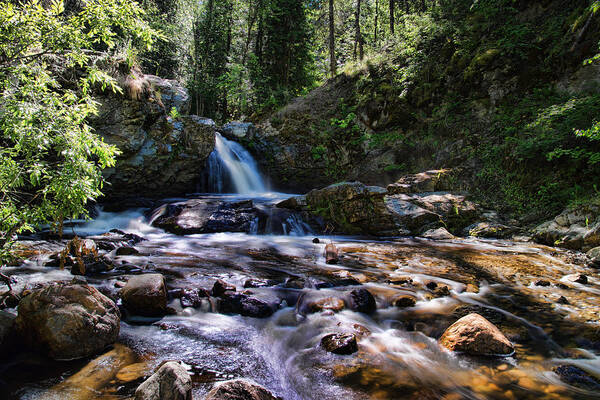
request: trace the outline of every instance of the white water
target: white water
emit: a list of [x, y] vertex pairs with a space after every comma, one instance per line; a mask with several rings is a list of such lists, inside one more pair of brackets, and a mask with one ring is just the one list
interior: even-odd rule
[[242, 147], [239, 143], [232, 141], [226, 139], [218, 133], [215, 134], [215, 149], [211, 154], [208, 161], [209, 186], [209, 190], [218, 193], [224, 192], [227, 188], [227, 183], [230, 182], [234, 192], [240, 194], [261, 193], [266, 192], [265, 184], [258, 171], [256, 162], [249, 152]]

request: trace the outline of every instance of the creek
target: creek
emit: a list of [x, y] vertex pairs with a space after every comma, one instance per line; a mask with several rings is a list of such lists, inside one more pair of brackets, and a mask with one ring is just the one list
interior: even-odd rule
[[[152, 270], [166, 276], [168, 289], [211, 288], [219, 278], [262, 300], [278, 304], [278, 310], [269, 318], [253, 318], [214, 312], [211, 302], [205, 299], [200, 307], [183, 307], [179, 299], [171, 298], [172, 315], [153, 319], [124, 314], [117, 352], [132, 375], [104, 368], [105, 377], [76, 375], [90, 361], [55, 362], [29, 352], [16, 356], [0, 364], [0, 397], [10, 399], [64, 398], [130, 399], [141, 376], [147, 375], [164, 360], [182, 360], [192, 374], [195, 398], [201, 399], [215, 382], [238, 377], [253, 379], [284, 399], [560, 399], [599, 398], [599, 393], [566, 384], [551, 370], [558, 365], [574, 365], [599, 378], [600, 372], [599, 343], [600, 273], [580, 265], [574, 252], [528, 243], [467, 238], [432, 240], [417, 238], [379, 238], [315, 235], [309, 225], [294, 215], [275, 222], [282, 227], [263, 234], [225, 232], [179, 236], [154, 227], [146, 209], [135, 209], [119, 212], [100, 211], [93, 221], [77, 224], [71, 229], [81, 237], [96, 237], [114, 228], [146, 239], [135, 246], [140, 254], [112, 257], [121, 268], [87, 277], [87, 282], [110, 294], [130, 275]], [[216, 192], [237, 192], [189, 195], [201, 199], [251, 200], [268, 211], [290, 194], [268, 192], [252, 158], [239, 144], [218, 136], [215, 153], [209, 158], [209, 189]], [[471, 312], [478, 312], [499, 327], [515, 345], [515, 354], [506, 358], [473, 357], [450, 352], [439, 346], [437, 339], [450, 324]], [[16, 289], [44, 282], [73, 279], [69, 271], [44, 266], [50, 252], [64, 246], [65, 241], [31, 240], [23, 240], [37, 250], [36, 256], [2, 271], [16, 278]], [[351, 289], [367, 288], [377, 300], [377, 312], [369, 316], [346, 308], [313, 313], [305, 311], [308, 302], [328, 297], [346, 300]], [[323, 351], [319, 340], [326, 334], [341, 332], [357, 333], [359, 352], [345, 357]], [[342, 255], [336, 265], [326, 264], [323, 252], [327, 243], [335, 243]], [[392, 301], [400, 295], [414, 296], [416, 305], [405, 308], [395, 307]], [[571, 274], [586, 274], [589, 283], [583, 285], [567, 279]], [[248, 289], [250, 279], [265, 283]], [[568, 299], [568, 305], [556, 301], [561, 295]], [[549, 287], [535, 284], [542, 279], [549, 281]]]

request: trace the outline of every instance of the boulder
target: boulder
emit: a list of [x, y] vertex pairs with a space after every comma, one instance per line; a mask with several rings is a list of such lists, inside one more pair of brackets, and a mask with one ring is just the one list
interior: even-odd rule
[[600, 246], [600, 209], [595, 206], [582, 207], [578, 208], [566, 209], [552, 220], [542, 223], [533, 230], [533, 237], [536, 241], [547, 245], [564, 247], [570, 249], [587, 251], [596, 247]]
[[139, 386], [135, 392], [135, 400], [192, 400], [192, 383], [190, 375], [182, 365], [177, 362], [171, 361], [162, 365], [158, 370]]
[[138, 315], [152, 317], [160, 316], [164, 315], [167, 310], [167, 294], [164, 277], [160, 274], [147, 274], [143, 275], [132, 276], [121, 290], [120, 294], [124, 305], [131, 313]]
[[325, 246], [324, 257], [325, 255], [326, 264], [337, 264], [339, 260], [339, 252], [337, 248], [333, 243], [330, 243]]
[[15, 323], [16, 315], [6, 311], [2, 310], [0, 313], [0, 358], [13, 350], [16, 342]]
[[321, 340], [321, 344], [324, 349], [329, 352], [336, 354], [343, 355], [347, 355], [352, 354], [358, 351], [358, 347], [356, 337], [354, 334], [347, 334], [340, 333], [336, 334], [331, 334], [324, 336]]
[[414, 296], [408, 295], [401, 295], [397, 297], [392, 301], [393, 305], [400, 308], [406, 308], [415, 306], [416, 302], [416, 298]]
[[327, 297], [315, 300], [307, 302], [305, 308], [309, 313], [313, 313], [325, 311], [339, 312], [345, 308], [345, 302], [341, 299], [334, 297]]
[[120, 314], [116, 304], [93, 287], [85, 285], [66, 283], [55, 283], [32, 291], [23, 298], [18, 307], [18, 315], [15, 321], [20, 336], [29, 346], [40, 349], [55, 359], [73, 359], [85, 357], [95, 354], [115, 342], [119, 334]]
[[182, 289], [179, 297], [180, 303], [183, 308], [190, 307], [197, 308], [202, 306], [202, 299], [208, 297], [208, 293], [204, 289], [200, 290], [194, 289]]
[[480, 213], [478, 207], [463, 194], [444, 192], [402, 193], [390, 193], [381, 187], [365, 185], [359, 182], [342, 182], [320, 189], [311, 191], [307, 194], [286, 200], [278, 204], [278, 207], [285, 207], [314, 214], [329, 222], [339, 232], [349, 234], [362, 234], [378, 236], [419, 235], [424, 232], [441, 228], [447, 228], [451, 231], [459, 231], [475, 221]]
[[214, 284], [211, 292], [213, 296], [218, 297], [222, 296], [225, 292], [230, 291], [234, 292], [236, 291], [236, 287], [235, 286], [224, 281], [220, 279], [218, 279]]
[[428, 239], [435, 240], [450, 240], [455, 238], [456, 237], [449, 232], [448, 232], [446, 228], [442, 227], [435, 229], [431, 229], [423, 233], [421, 236]]
[[277, 304], [272, 304], [254, 297], [249, 296], [245, 294], [228, 292], [222, 295], [219, 304], [219, 308], [220, 312], [230, 314], [237, 314], [248, 317], [257, 318], [266, 318], [272, 315], [277, 308]]
[[154, 219], [152, 225], [173, 233], [181, 235], [204, 233], [229, 232], [242, 232], [249, 233], [258, 227], [261, 219], [264, 223], [265, 216], [256, 208], [251, 200], [241, 201], [225, 201], [209, 199], [194, 199], [188, 201], [170, 204], [161, 207], [153, 212]]
[[265, 388], [251, 381], [243, 379], [236, 379], [234, 380], [226, 381], [215, 384], [204, 400], [282, 400], [275, 396]]
[[586, 254], [588, 257], [590, 261], [590, 266], [594, 268], [600, 268], [600, 247], [595, 247], [587, 252]]
[[133, 247], [128, 245], [123, 245], [125, 246], [118, 247], [116, 250], [115, 254], [118, 256], [130, 256], [139, 255], [140, 253], [138, 250]]
[[514, 353], [514, 348], [511, 343], [497, 327], [479, 314], [473, 313], [460, 319], [453, 324], [445, 331], [440, 339], [440, 343], [445, 347], [452, 351], [462, 352], [473, 355], [504, 356], [510, 355]]
[[367, 289], [361, 288], [350, 291], [349, 295], [350, 301], [350, 308], [354, 311], [361, 312], [367, 314], [371, 314], [376, 311], [377, 307], [375, 299], [371, 293]]

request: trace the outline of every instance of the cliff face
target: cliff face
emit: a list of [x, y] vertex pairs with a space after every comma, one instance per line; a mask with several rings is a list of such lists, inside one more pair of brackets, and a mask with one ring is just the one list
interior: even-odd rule
[[99, 96], [99, 113], [91, 122], [97, 133], [101, 135], [106, 142], [116, 145], [121, 151], [116, 167], [105, 170], [105, 176], [110, 184], [105, 189], [105, 193], [108, 198], [118, 198], [138, 196], [155, 197], [181, 194], [194, 191], [199, 180], [206, 160], [214, 147], [215, 123], [210, 120], [187, 114], [189, 110], [189, 98], [186, 90], [177, 81], [161, 79], [155, 76], [138, 74], [124, 83], [125, 95], [114, 94]]
[[406, 174], [430, 169], [459, 168], [458, 184], [479, 196], [479, 200], [501, 210], [513, 212], [531, 222], [559, 211], [580, 192], [591, 193], [597, 168], [575, 154], [580, 150], [591, 154], [600, 150], [599, 144], [576, 136], [572, 130], [590, 128], [600, 102], [598, 65], [584, 65], [584, 61], [598, 52], [600, 21], [584, 3], [556, 0], [531, 2], [512, 2], [512, 6], [503, 8], [480, 1], [483, 8], [474, 7], [457, 16], [422, 16], [406, 20], [414, 30], [397, 43], [391, 43], [382, 54], [351, 71], [335, 77], [305, 96], [297, 99], [257, 124], [258, 128], [252, 139], [245, 142], [278, 189], [303, 192], [344, 180], [358, 180], [370, 185], [386, 185]]

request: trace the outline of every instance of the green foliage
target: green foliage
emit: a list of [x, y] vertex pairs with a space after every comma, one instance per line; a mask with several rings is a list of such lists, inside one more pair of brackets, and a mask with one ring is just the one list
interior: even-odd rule
[[111, 56], [130, 45], [148, 48], [158, 34], [143, 21], [144, 12], [131, 0], [88, 0], [84, 8], [66, 13], [62, 1], [54, 0], [48, 8], [34, 0], [16, 4], [6, 1], [0, 1], [0, 244], [5, 256], [14, 234], [50, 223], [60, 228], [63, 219], [86, 215], [85, 203], [100, 196], [103, 183], [101, 169], [114, 165], [117, 149], [104, 143], [86, 123], [86, 118], [97, 111], [91, 91], [108, 89], [117, 92], [122, 92], [115, 79], [99, 66], [111, 64]]

